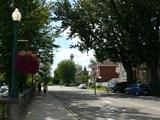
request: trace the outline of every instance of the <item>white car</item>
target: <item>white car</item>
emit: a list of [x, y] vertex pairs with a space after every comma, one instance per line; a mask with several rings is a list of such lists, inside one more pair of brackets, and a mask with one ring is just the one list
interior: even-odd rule
[[86, 84], [80, 84], [78, 87], [78, 88], [83, 89], [87, 89], [87, 88]]
[[8, 96], [8, 90], [9, 92], [8, 86], [4, 85], [2, 86], [0, 86], [0, 96]]

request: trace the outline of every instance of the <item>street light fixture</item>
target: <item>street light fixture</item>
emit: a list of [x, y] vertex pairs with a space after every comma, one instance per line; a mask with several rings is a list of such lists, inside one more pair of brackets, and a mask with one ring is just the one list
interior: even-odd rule
[[98, 79], [102, 79], [102, 77], [100, 76], [98, 76]]
[[96, 78], [94, 78], [94, 95], [96, 95]]
[[21, 19], [21, 14], [18, 9], [17, 7], [14, 12], [12, 14], [12, 20], [15, 21], [19, 22]]
[[18, 23], [21, 19], [21, 14], [17, 8], [16, 8], [14, 12], [12, 14], [12, 19], [14, 23], [14, 37], [13, 41], [12, 56], [12, 76], [11, 87], [11, 91], [10, 96], [13, 97], [17, 97], [18, 93], [17, 95], [16, 80], [16, 74], [15, 76], [16, 72], [15, 73], [16, 69], [15, 71], [15, 65], [16, 51], [16, 47], [17, 35]]

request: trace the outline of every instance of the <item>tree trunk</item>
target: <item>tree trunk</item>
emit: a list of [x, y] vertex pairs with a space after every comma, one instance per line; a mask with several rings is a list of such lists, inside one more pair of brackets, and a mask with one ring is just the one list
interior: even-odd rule
[[150, 85], [151, 89], [151, 92], [154, 94], [152, 95], [157, 95], [155, 96], [160, 95], [160, 82], [158, 72], [158, 59], [154, 59], [154, 60], [149, 61], [147, 64], [149, 71], [149, 72], [151, 79]]
[[122, 62], [122, 64], [126, 72], [127, 78], [127, 83], [130, 84], [134, 83], [135, 81], [133, 78], [133, 73], [132, 66], [129, 64], [125, 62]]

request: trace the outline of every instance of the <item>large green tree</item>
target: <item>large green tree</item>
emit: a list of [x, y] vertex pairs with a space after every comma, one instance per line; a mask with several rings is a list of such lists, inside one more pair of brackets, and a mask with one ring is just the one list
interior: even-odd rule
[[61, 31], [69, 27], [71, 31], [70, 37], [79, 36], [81, 41], [77, 45], [81, 51], [86, 50], [90, 48], [95, 50], [96, 56], [98, 60], [103, 60], [107, 58], [111, 59], [113, 61], [117, 62], [122, 62], [123, 65], [127, 73], [127, 79], [129, 83], [133, 82], [133, 74], [132, 67], [134, 67], [144, 63], [147, 65], [150, 70], [152, 88], [157, 88], [152, 90], [154, 92], [159, 91], [160, 87], [160, 81], [158, 77], [158, 69], [157, 71], [158, 63], [158, 59], [160, 55], [158, 51], [160, 50], [159, 43], [160, 45], [159, 36], [159, 19], [160, 15], [159, 10], [160, 2], [155, 0], [151, 1], [147, 0], [134, 0], [130, 1], [124, 0], [80, 0], [76, 2], [72, 7], [68, 0], [63, 1], [59, 1], [55, 3], [54, 8], [54, 12], [56, 16], [55, 19], [62, 21]]
[[69, 27], [70, 27], [71, 32], [70, 37], [78, 36], [80, 38], [81, 42], [79, 42], [75, 47], [79, 47], [80, 51], [88, 50], [90, 49], [94, 49], [96, 54], [95, 53], [96, 57], [99, 61], [102, 61], [108, 58], [115, 62], [122, 62], [123, 65], [126, 70], [127, 74], [127, 79], [129, 83], [133, 82], [132, 66], [135, 64], [136, 58], [132, 53], [131, 55], [131, 51], [126, 41], [129, 39], [127, 34], [124, 30], [120, 29], [119, 24], [118, 26], [117, 21], [114, 17], [111, 17], [112, 13], [108, 3], [110, 1], [103, 1], [99, 0], [95, 1], [91, 0], [81, 0], [76, 2], [72, 8], [71, 4], [67, 0], [55, 3], [54, 10], [55, 15], [56, 15], [55, 19], [57, 20], [61, 20], [62, 22], [61, 30], [65, 29]]
[[52, 31], [52, 25], [51, 27], [52, 17], [51, 19], [52, 14], [51, 7], [50, 3], [45, 3], [41, 0], [20, 0], [22, 1], [16, 0], [8, 0], [10, 1], [1, 0], [0, 3], [1, 4], [0, 9], [0, 55], [4, 57], [0, 57], [0, 72], [5, 74], [6, 81], [10, 81], [11, 71], [11, 67], [10, 67], [12, 63], [11, 58], [12, 54], [11, 53], [13, 45], [12, 43], [13, 39], [13, 22], [11, 16], [11, 15], [15, 8], [18, 8], [22, 15], [22, 18], [19, 24], [18, 29], [18, 39], [23, 40], [28, 40], [28, 43], [21, 43], [17, 42], [17, 51], [23, 49], [32, 51], [38, 55], [40, 64], [48, 64], [48, 63], [52, 64], [53, 60], [53, 48], [57, 47], [58, 46], [54, 44], [54, 39], [56, 36]]
[[160, 14], [159, 10], [160, 2], [159, 2], [155, 0], [151, 1], [147, 0], [141, 0], [139, 1], [135, 0], [131, 1], [121, 0], [120, 1], [110, 0], [111, 5], [113, 14], [117, 17], [117, 22], [121, 27], [124, 31], [126, 31], [129, 37], [129, 38], [127, 42], [135, 57], [137, 57], [141, 62], [146, 64], [149, 70], [151, 79], [151, 87], [154, 94], [159, 94], [158, 92], [160, 89], [160, 80], [158, 76], [158, 69], [159, 63], [158, 65], [158, 60], [160, 56], [160, 53], [155, 51], [160, 51], [160, 43], [159, 38], [160, 38], [159, 34], [160, 30], [159, 31], [160, 21]]
[[69, 85], [70, 83], [74, 83], [75, 81], [74, 82], [75, 78], [75, 74], [76, 70], [75, 63], [73, 61], [69, 60], [65, 60], [61, 61], [58, 65], [57, 69], [58, 73], [58, 75], [63, 84]]

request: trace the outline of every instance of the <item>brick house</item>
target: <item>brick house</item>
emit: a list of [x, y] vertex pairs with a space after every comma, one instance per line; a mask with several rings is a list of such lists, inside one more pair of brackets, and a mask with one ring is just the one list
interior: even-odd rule
[[151, 77], [149, 73], [149, 70], [145, 64], [143, 64], [133, 69], [133, 72], [134, 78], [137, 82], [148, 83], [151, 81]]
[[108, 60], [106, 60], [101, 63], [99, 63], [92, 67], [92, 70], [90, 76], [91, 74], [91, 80], [94, 81], [96, 79], [97, 82], [106, 82], [113, 78], [118, 78], [118, 73], [116, 71], [117, 66], [118, 68], [118, 64], [110, 61]]

